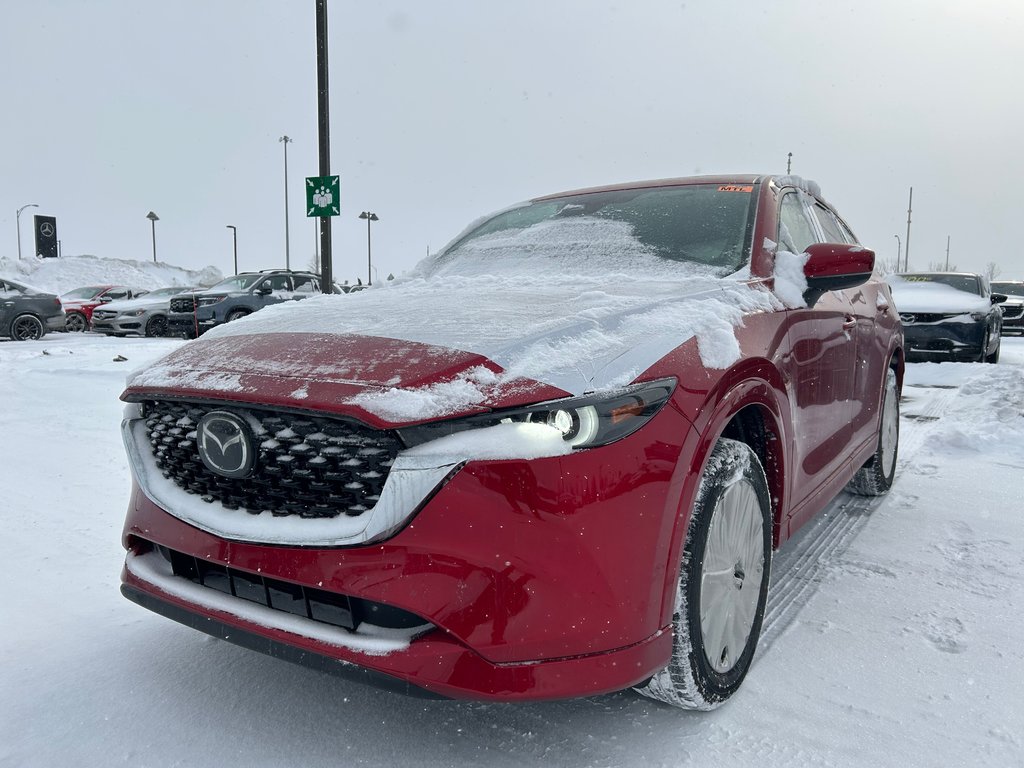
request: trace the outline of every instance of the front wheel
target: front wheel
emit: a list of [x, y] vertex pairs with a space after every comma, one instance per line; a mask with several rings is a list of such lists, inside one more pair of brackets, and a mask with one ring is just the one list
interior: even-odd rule
[[250, 314], [250, 312], [246, 310], [242, 309], [236, 309], [228, 313], [225, 319], [226, 322], [231, 322], [237, 320]]
[[161, 315], [157, 315], [150, 318], [145, 327], [144, 333], [146, 337], [162, 337], [167, 335], [168, 327], [167, 317]]
[[985, 357], [985, 362], [990, 364], [994, 364], [998, 363], [1000, 355], [1001, 343], [1001, 339], [998, 339], [994, 351], [986, 356]]
[[685, 539], [672, 624], [673, 648], [669, 665], [658, 673], [638, 692], [669, 704], [686, 709], [710, 710], [719, 706], [738, 690], [751, 664], [757, 646], [767, 598], [770, 572], [772, 519], [769, 493], [763, 469], [754, 451], [744, 443], [724, 438], [718, 441], [704, 469]]
[[880, 417], [878, 439], [875, 452], [871, 457], [857, 472], [846, 487], [854, 493], [866, 496], [879, 496], [885, 494], [891, 488], [895, 475], [899, 438], [899, 395], [895, 372], [891, 368], [887, 370]]

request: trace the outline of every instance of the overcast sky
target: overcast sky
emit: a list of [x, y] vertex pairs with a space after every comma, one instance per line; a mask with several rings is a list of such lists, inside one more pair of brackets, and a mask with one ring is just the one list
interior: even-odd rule
[[[365, 209], [379, 214], [371, 235], [378, 278], [410, 268], [430, 248], [436, 251], [475, 217], [531, 196], [604, 183], [718, 172], [782, 173], [792, 151], [793, 173], [815, 180], [865, 244], [895, 262], [898, 234], [906, 248], [908, 189], [914, 187], [910, 263], [917, 269], [944, 260], [949, 236], [951, 264], [979, 271], [995, 261], [1005, 279], [1024, 279], [1024, 247], [1018, 235], [1024, 174], [1024, 4], [1017, 0], [859, 0], [853, 2], [693, 0], [689, 2], [549, 0], [408, 2], [329, 0], [332, 170], [341, 177], [342, 215], [334, 220], [334, 272], [337, 279], [366, 277], [366, 225], [356, 217]], [[156, 244], [159, 261], [232, 272], [231, 225], [237, 226], [241, 270], [285, 265], [283, 134], [294, 139], [288, 146], [291, 266], [305, 269], [315, 254], [314, 220], [305, 218], [303, 177], [318, 174], [314, 0], [178, 0], [162, 3], [133, 0], [5, 0], [0, 35], [3, 105], [0, 135], [0, 255], [17, 256], [15, 210], [32, 202], [21, 218], [23, 251], [32, 253], [31, 215], [56, 215], [63, 254], [152, 259], [149, 211], [157, 212]]]

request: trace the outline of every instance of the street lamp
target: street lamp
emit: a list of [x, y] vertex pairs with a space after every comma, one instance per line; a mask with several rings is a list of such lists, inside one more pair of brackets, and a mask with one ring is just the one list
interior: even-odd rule
[[236, 226], [232, 225], [226, 225], [226, 228], [232, 229], [233, 237], [234, 268], [234, 274], [238, 275], [237, 247], [237, 230]]
[[160, 219], [154, 212], [150, 211], [145, 217], [151, 221], [152, 231], [153, 258], [155, 264], [157, 261], [156, 252], [155, 229], [155, 222]]
[[367, 223], [367, 247], [368, 269], [368, 285], [372, 285], [372, 272], [371, 249], [371, 235], [370, 230], [371, 222], [379, 220], [379, 217], [373, 212], [364, 211], [359, 215], [358, 219], [365, 219]]
[[900, 238], [898, 234], [894, 234], [894, 236], [897, 240], [898, 246], [898, 252], [896, 266], [897, 271], [901, 270], [900, 269], [901, 257], [901, 242]]
[[288, 175], [287, 148], [288, 144], [294, 142], [286, 135], [279, 137], [279, 142], [284, 143], [284, 189], [285, 211], [286, 254], [286, 269], [290, 269], [290, 247], [289, 224], [288, 184]]
[[18, 243], [18, 257], [20, 261], [22, 259], [20, 233], [20, 216], [24, 209], [31, 207], [40, 207], [36, 204], [27, 204], [16, 210], [16, 224]]

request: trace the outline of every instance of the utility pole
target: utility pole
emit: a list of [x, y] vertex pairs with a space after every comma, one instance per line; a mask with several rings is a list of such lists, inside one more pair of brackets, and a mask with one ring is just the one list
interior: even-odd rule
[[947, 237], [946, 262], [945, 267], [946, 271], [949, 271], [949, 265], [950, 243], [950, 237], [948, 234]]
[[[330, 176], [329, 100], [328, 65], [328, 37], [326, 0], [316, 0], [316, 36], [317, 58], [318, 114], [319, 176]], [[331, 233], [331, 216], [320, 217], [321, 288], [324, 293], [334, 293], [332, 262]]]
[[789, 175], [791, 171], [791, 162], [793, 154], [792, 152], [789, 152], [787, 156], [787, 172], [786, 170], [787, 175]]
[[287, 145], [293, 141], [286, 135], [279, 138], [279, 142], [284, 143], [284, 190], [285, 212], [286, 255], [286, 269], [290, 269], [290, 247], [289, 224], [288, 184]]
[[910, 234], [911, 222], [913, 188], [910, 187], [906, 237], [905, 260], [905, 266], [904, 271], [909, 271]]

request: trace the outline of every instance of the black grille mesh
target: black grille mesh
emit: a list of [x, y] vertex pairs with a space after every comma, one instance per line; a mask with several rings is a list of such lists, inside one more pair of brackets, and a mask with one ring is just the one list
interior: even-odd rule
[[181, 313], [192, 313], [195, 309], [195, 299], [191, 296], [185, 297], [176, 297], [171, 299], [170, 306], [170, 311]]
[[[164, 475], [185, 491], [201, 496], [207, 502], [218, 502], [228, 509], [243, 509], [255, 515], [267, 510], [276, 516], [296, 515], [308, 518], [332, 518], [342, 515], [356, 517], [376, 505], [390, 469], [402, 445], [394, 432], [375, 430], [350, 422], [307, 415], [168, 401], [150, 401], [144, 404], [145, 423], [156, 463]], [[200, 419], [212, 410], [227, 410], [253, 423], [257, 456], [254, 472], [244, 479], [229, 479], [212, 472], [203, 463], [198, 453], [196, 428]]]

